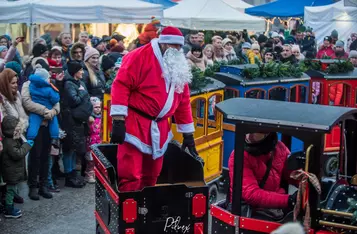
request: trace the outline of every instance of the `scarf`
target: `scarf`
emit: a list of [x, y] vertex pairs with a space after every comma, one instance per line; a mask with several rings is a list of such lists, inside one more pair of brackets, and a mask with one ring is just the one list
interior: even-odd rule
[[244, 147], [245, 151], [254, 156], [258, 156], [265, 155], [269, 153], [274, 150], [276, 145], [278, 141], [277, 133], [270, 133], [265, 139], [259, 142], [255, 143], [248, 143], [246, 142]]

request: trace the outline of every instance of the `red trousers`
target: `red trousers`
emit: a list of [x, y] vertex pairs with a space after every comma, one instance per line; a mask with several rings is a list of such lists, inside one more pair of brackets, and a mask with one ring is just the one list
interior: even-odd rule
[[117, 160], [118, 184], [118, 188], [120, 192], [135, 191], [140, 190], [148, 186], [154, 186], [161, 171], [163, 163], [163, 156], [153, 161], [152, 155], [144, 154], [141, 152], [134, 146], [126, 142], [122, 143], [124, 144], [118, 146]]

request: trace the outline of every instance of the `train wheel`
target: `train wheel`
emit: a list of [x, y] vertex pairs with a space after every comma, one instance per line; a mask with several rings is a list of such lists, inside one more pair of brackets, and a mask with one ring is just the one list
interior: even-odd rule
[[217, 202], [218, 194], [218, 189], [216, 184], [215, 183], [211, 185], [210, 184], [209, 193], [209, 204], [213, 204]]
[[324, 167], [324, 171], [327, 176], [332, 176], [336, 174], [338, 170], [338, 158], [335, 156], [330, 156], [325, 162]]

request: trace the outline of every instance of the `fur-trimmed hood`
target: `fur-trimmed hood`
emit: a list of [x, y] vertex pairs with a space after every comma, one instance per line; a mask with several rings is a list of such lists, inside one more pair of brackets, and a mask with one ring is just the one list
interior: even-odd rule
[[70, 50], [70, 56], [71, 60], [75, 60], [73, 59], [74, 55], [74, 51], [79, 48], [81, 48], [83, 52], [83, 58], [84, 60], [85, 49], [85, 45], [79, 42], [75, 43], [74, 43]]

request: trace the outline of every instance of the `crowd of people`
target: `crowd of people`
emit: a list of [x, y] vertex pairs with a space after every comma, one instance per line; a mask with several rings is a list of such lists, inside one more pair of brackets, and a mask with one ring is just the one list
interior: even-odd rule
[[[124, 41], [125, 37], [116, 33], [110, 36], [99, 37], [90, 35], [86, 32], [81, 32], [78, 36], [78, 41], [74, 42], [70, 33], [62, 32], [54, 41], [48, 33], [34, 40], [30, 55], [21, 57], [16, 47], [24, 38], [13, 39], [7, 35], [0, 36], [0, 90], [1, 132], [0, 182], [1, 204], [7, 218], [21, 218], [22, 212], [13, 203], [23, 203], [24, 199], [18, 195], [17, 183], [27, 180], [29, 188], [29, 199], [40, 201], [40, 197], [51, 199], [54, 192], [60, 192], [57, 180], [64, 176], [66, 187], [81, 188], [88, 183], [95, 183], [93, 158], [89, 152], [89, 145], [101, 143], [101, 122], [102, 102], [104, 93], [110, 93], [112, 84], [125, 55], [136, 48], [144, 46], [159, 36], [160, 21], [154, 19], [144, 29], [136, 41], [125, 48]], [[296, 63], [306, 58], [330, 58], [349, 59], [357, 68], [357, 33], [353, 33], [346, 43], [338, 39], [338, 33], [334, 30], [330, 36], [326, 36], [322, 45], [316, 45], [315, 37], [310, 29], [303, 30], [293, 30], [287, 35], [285, 31], [249, 36], [246, 30], [235, 33], [225, 33], [221, 35], [214, 35], [211, 39], [212, 44], [207, 44], [204, 31], [192, 31], [186, 36], [186, 40], [182, 48], [189, 65], [204, 70], [215, 62], [239, 59], [248, 63], [278, 61]]]

